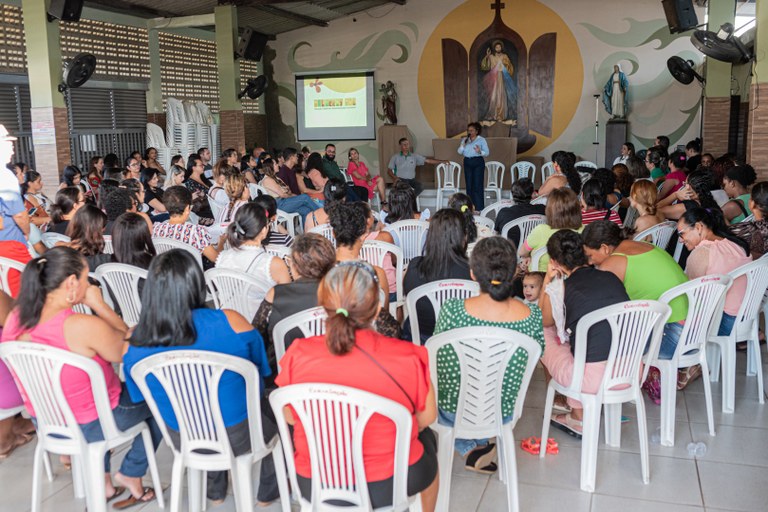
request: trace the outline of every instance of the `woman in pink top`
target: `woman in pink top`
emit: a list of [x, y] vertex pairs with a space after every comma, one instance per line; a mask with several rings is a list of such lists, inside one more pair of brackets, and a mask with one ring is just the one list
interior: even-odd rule
[[676, 192], [683, 187], [687, 179], [686, 156], [684, 152], [680, 151], [675, 151], [669, 156], [668, 163], [668, 173], [666, 174], [664, 182], [658, 196], [660, 200]]
[[348, 153], [349, 162], [347, 169], [355, 185], [368, 189], [368, 198], [372, 200], [374, 192], [374, 187], [377, 191], [382, 205], [386, 205], [386, 190], [384, 180], [379, 176], [371, 176], [369, 171], [365, 163], [360, 161], [360, 156], [358, 150], [351, 148]]
[[[143, 421], [148, 421], [156, 449], [161, 438], [161, 434], [146, 403], [134, 404], [114, 371], [112, 364], [121, 362], [126, 345], [124, 341], [127, 330], [126, 324], [104, 301], [98, 287], [89, 284], [87, 262], [76, 250], [66, 247], [57, 247], [29, 262], [22, 276], [22, 287], [15, 307], [10, 314], [4, 327], [1, 341], [19, 340], [43, 344], [92, 358], [103, 370], [114, 418], [118, 428], [126, 429]], [[114, 475], [115, 486], [110, 476], [109, 451], [105, 458], [105, 492], [109, 502], [130, 490], [128, 498], [113, 504], [118, 509], [154, 499], [154, 490], [143, 487], [142, 480], [148, 466], [143, 441], [138, 436], [122, 462], [120, 471]], [[63, 391], [87, 441], [96, 442], [103, 439], [89, 379], [82, 371], [67, 366], [61, 373]], [[93, 315], [76, 314], [71, 307], [80, 303], [86, 305], [93, 311]], [[34, 418], [34, 413], [22, 389], [22, 396], [30, 413]]]

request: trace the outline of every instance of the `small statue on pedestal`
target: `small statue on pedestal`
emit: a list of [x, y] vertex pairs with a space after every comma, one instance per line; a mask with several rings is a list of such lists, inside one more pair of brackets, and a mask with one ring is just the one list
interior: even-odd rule
[[612, 119], [626, 119], [629, 109], [629, 84], [626, 76], [621, 70], [618, 64], [614, 66], [614, 71], [604, 87], [602, 100], [606, 110], [612, 117]]
[[397, 93], [394, 85], [392, 81], [388, 81], [384, 84], [382, 84], [380, 88], [382, 107], [385, 119], [385, 123], [394, 125], [397, 124], [396, 104], [397, 100]]

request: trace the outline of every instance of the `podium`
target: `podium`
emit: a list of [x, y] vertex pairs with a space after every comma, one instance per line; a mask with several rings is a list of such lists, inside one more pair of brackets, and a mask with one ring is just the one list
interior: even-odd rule
[[623, 119], [611, 119], [606, 123], [605, 148], [605, 155], [604, 166], [610, 169], [615, 159], [620, 156], [621, 147], [628, 139], [629, 133], [627, 120]]

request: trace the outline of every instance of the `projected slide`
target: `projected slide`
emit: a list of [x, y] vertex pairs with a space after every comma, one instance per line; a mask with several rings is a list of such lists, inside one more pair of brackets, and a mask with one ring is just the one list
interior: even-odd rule
[[299, 140], [354, 140], [375, 138], [374, 121], [375, 117], [373, 99], [373, 72], [309, 76], [296, 76], [298, 128]]

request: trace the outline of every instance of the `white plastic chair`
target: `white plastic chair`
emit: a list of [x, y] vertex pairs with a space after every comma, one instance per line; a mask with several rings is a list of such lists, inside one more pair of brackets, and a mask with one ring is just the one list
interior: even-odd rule
[[397, 246], [393, 244], [377, 240], [367, 240], [362, 245], [359, 257], [372, 265], [383, 268], [385, 258], [390, 255], [394, 260], [396, 287], [396, 301], [390, 303], [390, 312], [396, 319], [396, 313], [398, 308], [404, 305], [404, 290], [403, 285], [404, 267], [402, 250]]
[[444, 279], [425, 284], [417, 287], [410, 291], [406, 297], [406, 310], [408, 314], [411, 330], [413, 343], [421, 345], [420, 329], [416, 304], [421, 299], [427, 299], [433, 308], [436, 322], [440, 311], [443, 305], [447, 300], [455, 298], [464, 299], [479, 295], [480, 291], [479, 284], [474, 281], [458, 279]]
[[750, 214], [749, 216], [745, 217], [745, 219], [740, 222], [753, 222], [754, 220], [754, 214]]
[[497, 202], [502, 200], [502, 191], [504, 176], [506, 171], [506, 167], [503, 163], [496, 161], [489, 161], [485, 163], [486, 179], [486, 183], [484, 192], [486, 196], [489, 194], [494, 194]]
[[[98, 280], [105, 285], [118, 305], [124, 321], [130, 327], [135, 326], [139, 320], [141, 309], [141, 301], [138, 289], [139, 279], [147, 279], [147, 270], [133, 266], [119, 263], [104, 263], [97, 268], [95, 274]], [[108, 295], [105, 290], [104, 296]]]
[[227, 268], [214, 268], [206, 271], [204, 275], [207, 291], [213, 299], [215, 309], [231, 309], [236, 311], [249, 321], [253, 320], [264, 298], [273, 285], [263, 279], [251, 274]]
[[266, 188], [262, 186], [255, 183], [248, 183], [249, 192], [251, 199], [258, 197], [258, 195], [270, 195]]
[[49, 249], [53, 248], [56, 244], [60, 242], [67, 243], [71, 242], [71, 238], [65, 235], [53, 232], [46, 232], [41, 235], [41, 240], [44, 245]]
[[475, 215], [474, 218], [475, 225], [487, 227], [489, 229], [493, 232], [495, 232], [495, 225], [494, 221], [483, 216]]
[[[379, 507], [376, 512], [393, 511], [421, 511], [419, 495], [409, 499], [407, 492], [408, 459], [413, 420], [410, 412], [401, 404], [378, 395], [350, 387], [323, 383], [293, 384], [271, 392], [269, 399], [277, 420], [280, 436], [284, 445], [289, 477], [293, 488], [298, 489], [294, 457], [293, 439], [283, 412], [284, 407], [291, 406], [295, 419], [305, 429], [312, 474], [311, 503], [299, 495], [301, 511], [372, 511], [367, 485], [359, 484], [366, 481], [362, 447], [364, 432], [369, 421], [376, 413], [389, 419], [395, 424], [392, 507]], [[328, 500], [340, 500], [350, 503], [350, 507], [328, 505]]]
[[[459, 360], [460, 383], [455, 422], [453, 427], [436, 423], [432, 425], [439, 435], [438, 457], [441, 480], [436, 510], [448, 510], [455, 439], [497, 438], [500, 465], [507, 490], [507, 510], [519, 511], [516, 458], [515, 453], [516, 446], [513, 430], [523, 411], [523, 404], [530, 380], [542, 353], [541, 345], [528, 336], [513, 330], [497, 327], [465, 327], [444, 332], [430, 338], [425, 345], [429, 353], [430, 373], [434, 389], [438, 392], [438, 351], [442, 348], [453, 349]], [[511, 359], [518, 350], [524, 350], [528, 357], [516, 398], [512, 418], [508, 423], [503, 423], [502, 406], [503, 377]]]
[[333, 229], [330, 223], [325, 223], [316, 226], [310, 229], [307, 233], [314, 233], [319, 234], [326, 238], [333, 244], [334, 248], [336, 248], [336, 241]]
[[539, 196], [531, 200], [530, 203], [532, 205], [536, 205], [541, 204], [546, 205], [547, 203], [547, 195], [542, 195], [544, 196]]
[[[671, 313], [670, 307], [657, 301], [643, 300], [624, 302], [599, 309], [583, 316], [578, 322], [576, 334], [573, 376], [570, 385], [562, 385], [551, 379], [548, 386], [541, 439], [548, 439], [552, 408], [556, 391], [581, 402], [584, 407], [580, 487], [584, 491], [594, 493], [601, 409], [605, 406], [605, 438], [608, 445], [616, 447], [620, 446], [621, 425], [621, 403], [635, 401], [639, 435], [642, 479], [644, 484], [649, 483], [649, 467], [648, 438], [644, 400], [640, 386], [647, 376], [650, 367], [649, 362], [655, 358], [658, 352], [665, 323]], [[601, 321], [607, 321], [611, 328], [611, 346], [601, 386], [596, 394], [583, 393], [581, 389], [584, 372], [587, 346], [587, 334], [590, 328]], [[541, 459], [546, 455], [546, 441], [539, 450]], [[641, 372], [641, 362], [647, 363]], [[648, 347], [645, 357], [643, 352]]]
[[672, 221], [666, 221], [651, 227], [635, 235], [633, 240], [638, 241], [643, 241], [649, 236], [651, 236], [652, 244], [664, 250], [665, 250], [671, 238], [677, 230], [677, 224]]
[[[528, 178], [533, 179], [536, 173], [536, 167], [533, 163], [525, 161], [520, 161], [513, 164], [510, 169], [512, 181], [519, 180], [524, 178]], [[517, 173], [517, 176], [514, 175]]]
[[548, 254], [547, 251], [547, 247], [543, 246], [534, 250], [531, 254], [529, 267], [529, 271], [539, 271], [539, 266], [541, 258]]
[[513, 206], [515, 204], [514, 200], [510, 199], [502, 199], [486, 207], [480, 212], [480, 216], [488, 218], [494, 220], [497, 218], [498, 214], [501, 209]]
[[722, 413], [734, 413], [735, 400], [736, 342], [747, 341], [747, 376], [757, 376], [758, 400], [760, 404], [764, 404], [764, 392], [761, 353], [758, 337], [759, 317], [761, 305], [768, 286], [768, 259], [761, 258], [732, 271], [728, 274], [735, 283], [737, 279], [746, 277], [747, 283], [743, 300], [736, 315], [735, 323], [729, 336], [711, 336], [708, 341], [713, 345], [708, 347], [707, 352], [711, 380], [715, 382], [719, 380], [721, 365], [723, 374]]
[[0, 257], [0, 290], [9, 295], [12, 295], [8, 280], [9, 272], [13, 270], [23, 274], [26, 265], [10, 258]]
[[421, 255], [429, 227], [429, 222], [418, 220], [402, 220], [389, 225], [385, 230], [391, 234], [396, 245], [402, 249], [403, 253], [404, 265], [407, 265], [411, 259]]
[[[186, 509], [196, 512], [200, 510], [204, 491], [204, 475], [206, 471], [220, 471], [227, 470], [231, 472], [236, 509], [242, 511], [254, 510], [252, 465], [268, 456], [273, 456], [283, 512], [290, 512], [290, 501], [280, 437], [274, 436], [267, 444], [263, 440], [258, 369], [251, 361], [230, 355], [207, 351], [180, 350], [156, 354], [137, 362], [131, 370], [131, 375], [141, 391], [163, 433], [166, 443], [174, 455], [171, 483], [171, 512], [181, 511], [182, 476], [186, 468], [188, 475], [188, 489], [189, 503]], [[232, 451], [219, 404], [219, 384], [224, 372], [232, 372], [242, 377], [245, 383], [245, 396], [239, 397], [246, 402], [251, 451], [236, 457]], [[150, 375], [158, 382], [171, 405], [179, 427], [180, 446], [175, 446], [147, 382]]]
[[276, 358], [278, 365], [278, 373], [281, 369], [279, 363], [286, 351], [286, 337], [291, 330], [297, 329], [301, 332], [303, 338], [321, 335], [325, 333], [325, 322], [327, 314], [324, 308], [318, 306], [289, 316], [278, 322], [274, 327], [272, 335]]
[[296, 226], [298, 222], [299, 229], [303, 232], [303, 220], [298, 213], [289, 213], [282, 210], [278, 209], [276, 215], [276, 224], [284, 224], [286, 230], [291, 237], [296, 237]]
[[593, 169], [597, 169], [598, 167], [596, 163], [589, 161], [579, 161], [575, 163], [575, 168], [582, 167]]
[[452, 161], [447, 164], [443, 163], [437, 165], [436, 170], [436, 179], [437, 191], [436, 208], [439, 209], [443, 207], [443, 200], [455, 193], [459, 192], [460, 188], [461, 165]]
[[114, 250], [113, 246], [112, 237], [109, 235], [104, 235], [103, 237], [105, 245], [104, 246], [103, 253], [106, 254], [114, 254]]
[[159, 254], [175, 249], [183, 250], [189, 252], [196, 260], [199, 264], [201, 269], [203, 268], [202, 259], [202, 254], [195, 248], [191, 245], [171, 238], [153, 236], [152, 238], [153, 244], [158, 255]]
[[554, 164], [550, 161], [543, 164], [540, 170], [541, 176], [541, 184], [543, 184], [549, 176], [555, 174]]
[[225, 209], [229, 206], [214, 199], [208, 195], [205, 195], [213, 215], [213, 218], [218, 220], [222, 218], [222, 214]]
[[[652, 364], [660, 369], [661, 377], [661, 445], [666, 446], [674, 446], [675, 414], [678, 369], [700, 364], [704, 375], [709, 376], [705, 347], [708, 338], [717, 334], [726, 292], [731, 286], [731, 278], [725, 275], [708, 275], [679, 285], [662, 294], [658, 301], [668, 304], [677, 297], [687, 297], [688, 305], [688, 313], [673, 357], [667, 360], [656, 358]], [[702, 379], [704, 388], [709, 432], [711, 436], [715, 435], [711, 389], [709, 379]]]
[[546, 224], [546, 215], [532, 214], [534, 215], [527, 215], [516, 219], [505, 224], [502, 229], [501, 236], [507, 239], [510, 230], [516, 227], [519, 229], [520, 233], [519, 245], [521, 245], [528, 237], [533, 229], [540, 224]]
[[[104, 458], [106, 452], [130, 442], [137, 436], [142, 436], [153, 484], [159, 507], [164, 509], [164, 499], [152, 441], [148, 425], [144, 421], [124, 431], [119, 430], [115, 423], [103, 371], [95, 360], [64, 350], [37, 343], [13, 341], [0, 344], [0, 356], [14, 374], [34, 410], [38, 440], [34, 456], [32, 491], [32, 512], [38, 512], [41, 508], [42, 465], [46, 464], [48, 452], [72, 456], [73, 477], [76, 490], [84, 487], [88, 510], [92, 512], [107, 512], [104, 471]], [[61, 373], [65, 366], [72, 367], [87, 373], [104, 441], [87, 443], [66, 398], [61, 381]]]
[[622, 225], [629, 227], [633, 227], [639, 215], [638, 210], [631, 206], [629, 206]]
[[270, 244], [265, 247], [266, 252], [270, 254], [283, 260], [287, 264], [292, 252], [292, 248], [282, 245]]

